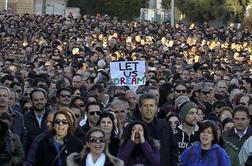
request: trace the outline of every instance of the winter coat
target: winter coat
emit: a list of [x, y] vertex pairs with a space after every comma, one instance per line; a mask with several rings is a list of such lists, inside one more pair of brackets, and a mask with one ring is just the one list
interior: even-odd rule
[[241, 138], [235, 133], [234, 128], [232, 128], [222, 134], [222, 137], [224, 141], [224, 148], [228, 154], [230, 158], [231, 164], [233, 166], [239, 166], [239, 160], [238, 155], [243, 144], [252, 134], [252, 129], [250, 128], [248, 128], [246, 134]]
[[[244, 166], [245, 164], [245, 163], [249, 165], [252, 165], [251, 157], [252, 155], [252, 136], [250, 136], [244, 143], [239, 153], [239, 161], [241, 166]], [[250, 158], [249, 160], [247, 159]]]
[[16, 166], [21, 165], [25, 157], [21, 142], [20, 141], [19, 137], [15, 134], [8, 130], [8, 124], [0, 120], [1, 129], [0, 136], [0, 165], [3, 166]]
[[230, 166], [230, 161], [228, 156], [225, 150], [221, 148], [218, 144], [214, 144], [205, 155], [206, 156], [201, 157], [201, 151], [202, 153], [201, 144], [199, 143], [197, 143], [192, 146], [188, 148], [181, 154], [181, 158], [182, 166]]
[[66, 165], [66, 159], [68, 155], [74, 152], [80, 152], [82, 148], [82, 144], [80, 143], [78, 139], [69, 134], [64, 138], [64, 142], [63, 146], [60, 151], [61, 153], [62, 154], [58, 155], [57, 151], [54, 145], [54, 142], [53, 135], [50, 131], [50, 133], [48, 133], [44, 136], [41, 139], [38, 143], [37, 146], [36, 154], [34, 155], [35, 159], [29, 159], [34, 162], [34, 166], [51, 166], [58, 165], [58, 160], [59, 156], [64, 161], [64, 165]]
[[[80, 154], [76, 153], [74, 153], [70, 154], [67, 158], [67, 166], [86, 166], [86, 159], [87, 155], [85, 155], [83, 159], [80, 158]], [[104, 166], [124, 166], [123, 160], [122, 162], [120, 159], [113, 157], [112, 158], [112, 159], [115, 164], [114, 164], [111, 162], [109, 157], [105, 154], [106, 158]]]
[[27, 137], [25, 148], [26, 154], [27, 154], [35, 137], [42, 133], [42, 132], [46, 131], [46, 122], [47, 116], [49, 112], [49, 110], [45, 110], [45, 112], [42, 119], [41, 124], [41, 126], [40, 127], [36, 117], [34, 110], [29, 111], [31, 112], [26, 112], [24, 116], [24, 124], [26, 128], [28, 134]]
[[[160, 166], [160, 156], [159, 149], [156, 148], [158, 147], [151, 147], [151, 145], [146, 141], [142, 144], [137, 145], [131, 140], [129, 140], [126, 144], [121, 146], [119, 150], [118, 157], [124, 161], [125, 166], [131, 166], [137, 164], [142, 164], [148, 166]], [[139, 149], [135, 149], [138, 148], [140, 148]], [[141, 151], [140, 149], [141, 148]]]

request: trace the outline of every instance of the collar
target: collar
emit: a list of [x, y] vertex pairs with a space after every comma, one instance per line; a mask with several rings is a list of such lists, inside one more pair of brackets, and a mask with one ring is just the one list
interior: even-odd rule
[[235, 134], [236, 134], [241, 138], [242, 137], [247, 133], [248, 127], [242, 132], [239, 132], [234, 126], [234, 130]]
[[[45, 113], [45, 108], [41, 114], [41, 117], [43, 117]], [[38, 115], [34, 109], [34, 113], [37, 118], [38, 116]]]
[[[197, 132], [199, 130], [199, 126], [196, 124], [194, 127], [194, 129], [192, 133], [190, 133], [194, 135], [196, 131]], [[184, 132], [186, 133], [186, 132], [183, 128], [182, 123], [177, 127], [180, 129]]]

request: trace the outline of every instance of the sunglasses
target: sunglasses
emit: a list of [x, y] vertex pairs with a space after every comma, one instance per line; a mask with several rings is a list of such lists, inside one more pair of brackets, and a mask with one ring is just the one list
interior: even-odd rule
[[71, 95], [59, 95], [64, 98], [66, 98], [64, 97], [71, 98]]
[[92, 136], [89, 140], [90, 143], [105, 143], [105, 138], [103, 137], [99, 138], [93, 137]]
[[54, 122], [54, 124], [58, 125], [62, 124], [63, 125], [67, 125], [68, 123], [67, 119], [59, 120], [61, 119], [56, 119]]
[[121, 113], [125, 113], [126, 110], [117, 110], [119, 111], [115, 110], [114, 113], [116, 114]]
[[96, 115], [100, 115], [101, 113], [101, 111], [92, 111], [94, 112], [89, 112], [89, 115], [94, 116], [96, 113]]
[[186, 90], [176, 90], [178, 89], [174, 90], [178, 93], [182, 93], [180, 92], [185, 93], [188, 91]]

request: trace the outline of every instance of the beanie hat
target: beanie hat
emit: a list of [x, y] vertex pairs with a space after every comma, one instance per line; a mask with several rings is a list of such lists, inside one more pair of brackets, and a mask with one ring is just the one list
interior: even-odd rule
[[178, 110], [179, 110], [179, 117], [182, 122], [184, 121], [186, 116], [188, 112], [191, 108], [196, 108], [197, 110], [197, 107], [195, 103], [188, 101], [190, 102], [186, 102], [181, 105]]
[[175, 101], [175, 108], [179, 108], [184, 102], [186, 102], [190, 101], [189, 97], [187, 96], [180, 96], [176, 98]]

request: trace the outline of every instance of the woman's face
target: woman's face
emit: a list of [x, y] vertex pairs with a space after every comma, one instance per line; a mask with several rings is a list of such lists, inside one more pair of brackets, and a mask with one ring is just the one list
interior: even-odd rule
[[90, 138], [87, 142], [87, 146], [89, 147], [91, 154], [98, 155], [99, 155], [104, 152], [105, 146], [105, 137], [102, 132], [98, 131], [93, 132], [90, 136]]
[[212, 143], [212, 142], [214, 139], [213, 133], [211, 128], [210, 127], [205, 129], [200, 133], [200, 140], [201, 144], [207, 147], [211, 147]]
[[170, 125], [173, 130], [177, 129], [176, 128], [180, 123], [179, 119], [175, 116], [173, 116], [168, 119], [170, 120], [168, 120]]
[[234, 128], [234, 124], [231, 122], [227, 123], [226, 123], [224, 127], [224, 131], [226, 131], [232, 128], [233, 126]]
[[143, 125], [137, 124], [133, 126], [132, 130], [132, 134], [134, 134], [135, 132], [134, 141], [136, 144], [140, 144], [141, 142], [140, 137], [140, 133], [143, 133], [144, 135], [143, 131], [144, 133], [144, 130], [142, 126]]
[[200, 109], [198, 109], [198, 122], [203, 122], [204, 118], [204, 114], [202, 110]]
[[68, 121], [64, 114], [59, 114], [57, 115], [56, 116], [54, 122], [54, 126], [53, 126], [56, 132], [56, 135], [60, 137], [65, 137], [67, 135], [69, 126], [68, 122], [69, 124], [70, 122], [69, 123]]
[[113, 124], [112, 120], [108, 117], [104, 117], [106, 118], [102, 118], [100, 122], [100, 126], [102, 130], [106, 133], [111, 133], [113, 128]]

